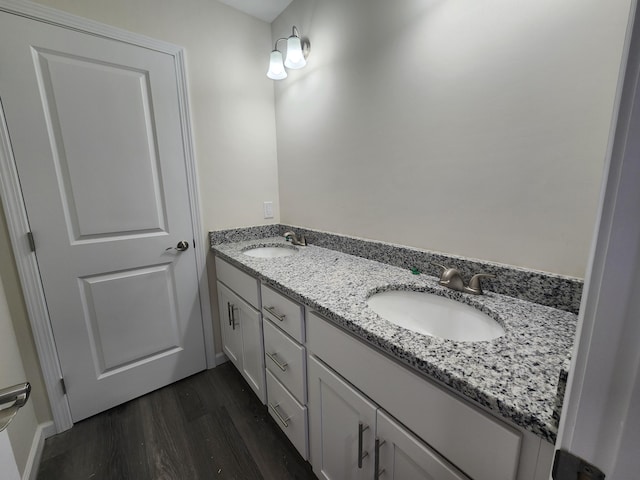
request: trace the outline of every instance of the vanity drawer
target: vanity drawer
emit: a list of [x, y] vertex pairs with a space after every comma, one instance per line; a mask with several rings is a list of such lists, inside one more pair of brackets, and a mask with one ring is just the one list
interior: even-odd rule
[[267, 389], [267, 401], [269, 412], [274, 419], [305, 460], [308, 460], [308, 430], [307, 407], [301, 405], [267, 369], [266, 373]]
[[268, 320], [264, 319], [263, 323], [265, 358], [265, 363], [267, 370], [271, 372], [301, 403], [306, 404], [306, 390], [305, 386], [306, 374], [306, 349], [298, 344], [277, 328]]
[[304, 308], [300, 305], [287, 297], [262, 284], [261, 288], [263, 311], [263, 315], [299, 342], [304, 344], [304, 329], [303, 324], [304, 312]]
[[255, 308], [260, 309], [258, 280], [216, 256], [215, 261], [217, 279], [223, 283]]

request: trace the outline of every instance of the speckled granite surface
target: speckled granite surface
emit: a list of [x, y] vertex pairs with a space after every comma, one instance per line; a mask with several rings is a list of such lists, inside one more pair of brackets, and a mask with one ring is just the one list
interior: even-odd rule
[[404, 268], [416, 268], [428, 275], [439, 276], [441, 270], [433, 264], [438, 263], [459, 269], [467, 281], [476, 273], [488, 273], [496, 275], [496, 279], [483, 279], [483, 289], [575, 313], [579, 312], [583, 283], [581, 279], [532, 270], [496, 263], [385, 243], [286, 225], [270, 225], [258, 227], [253, 227], [227, 230], [211, 233], [211, 245], [223, 243], [264, 238], [280, 235], [289, 230], [305, 235], [310, 244]]
[[249, 227], [233, 229], [222, 230], [210, 232], [210, 237], [211, 245], [248, 240], [265, 238], [277, 236], [283, 234], [282, 226], [278, 224], [269, 225]]
[[[468, 295], [439, 286], [435, 277], [424, 275], [414, 275], [406, 269], [316, 246], [298, 247], [296, 255], [270, 259], [251, 258], [241, 252], [251, 247], [285, 243], [281, 237], [217, 244], [213, 248], [217, 255], [314, 310], [326, 318], [421, 373], [447, 385], [469, 399], [486, 407], [497, 415], [506, 418], [551, 442], [556, 440], [558, 383], [562, 367], [567, 364], [574, 337], [577, 317], [572, 313], [490, 292], [482, 296]], [[366, 301], [371, 293], [390, 289], [411, 289], [439, 294], [474, 306], [500, 322], [507, 331], [504, 336], [492, 341], [476, 342], [455, 342], [411, 332], [388, 322], [368, 308]]]

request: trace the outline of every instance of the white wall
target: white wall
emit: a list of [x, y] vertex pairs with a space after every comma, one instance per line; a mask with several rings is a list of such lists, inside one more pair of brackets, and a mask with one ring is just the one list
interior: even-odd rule
[[3, 284], [8, 307], [19, 349], [22, 363], [27, 379], [32, 385], [31, 401], [39, 423], [50, 421], [52, 416], [44, 382], [29, 321], [23, 294], [20, 284], [17, 268], [10, 246], [10, 239], [2, 206], [0, 204], [0, 279]]
[[[265, 77], [271, 44], [269, 25], [213, 0], [36, 0], [40, 3], [74, 14], [182, 46], [186, 52], [188, 77], [204, 226], [208, 230], [263, 224], [279, 221], [276, 149], [272, 82]], [[264, 200], [273, 200], [275, 219], [264, 221], [262, 206]]]
[[311, 40], [312, 48], [307, 69], [293, 72], [275, 88], [279, 178], [282, 222], [575, 276], [583, 277], [594, 225], [630, 0], [603, 2], [595, 0], [487, 0], [480, 2], [472, 0], [295, 0], [272, 25], [273, 38], [287, 36], [293, 23]]
[[[27, 381], [20, 355], [2, 282], [0, 279], [0, 388], [8, 387]], [[24, 472], [36, 429], [37, 421], [32, 402], [28, 403], [20, 410], [7, 430], [18, 468], [21, 474]]]

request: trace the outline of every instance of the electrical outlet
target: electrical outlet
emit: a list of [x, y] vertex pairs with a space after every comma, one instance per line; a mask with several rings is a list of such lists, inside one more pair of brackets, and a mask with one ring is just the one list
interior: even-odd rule
[[271, 201], [265, 201], [263, 204], [264, 217], [265, 219], [269, 219], [274, 217], [273, 212], [273, 202]]

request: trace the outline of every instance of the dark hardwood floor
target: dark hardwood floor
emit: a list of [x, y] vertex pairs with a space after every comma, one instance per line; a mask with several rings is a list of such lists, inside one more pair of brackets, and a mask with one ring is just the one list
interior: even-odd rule
[[50, 438], [46, 441], [37, 480], [119, 479], [152, 480], [243, 479], [316, 479], [309, 464], [303, 460], [231, 363], [227, 363], [214, 369], [196, 375], [75, 424], [71, 430]]

